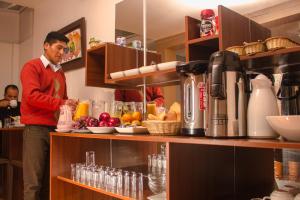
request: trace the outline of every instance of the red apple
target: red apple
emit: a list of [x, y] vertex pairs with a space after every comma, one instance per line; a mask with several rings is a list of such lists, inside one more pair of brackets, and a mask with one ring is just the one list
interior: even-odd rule
[[109, 121], [112, 125], [116, 127], [117, 126], [121, 125], [119, 124], [121, 123], [119, 118], [113, 117], [109, 119]]
[[109, 121], [110, 122], [107, 122], [108, 127], [114, 127], [115, 126], [114, 123], [113, 123]]
[[99, 117], [99, 121], [104, 121], [108, 122], [110, 118], [110, 117], [109, 113], [105, 112], [101, 113]]
[[105, 121], [100, 121], [98, 125], [100, 127], [107, 127], [108, 125], [109, 124]]

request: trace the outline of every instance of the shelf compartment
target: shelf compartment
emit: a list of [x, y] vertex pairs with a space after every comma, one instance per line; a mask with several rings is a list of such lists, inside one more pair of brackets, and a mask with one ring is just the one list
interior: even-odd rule
[[135, 136], [131, 135], [109, 134], [93, 134], [71, 133], [58, 133], [54, 132], [56, 133], [51, 133], [51, 136], [65, 137], [82, 138], [96, 139], [105, 140], [121, 140], [134, 141], [157, 142], [175, 143], [188, 144], [197, 144], [219, 146], [245, 147], [256, 148], [279, 149], [284, 149], [282, 148], [291, 149], [300, 149], [300, 142], [295, 142], [283, 141], [275, 139], [266, 140], [260, 139], [215, 139], [203, 137], [195, 138], [196, 137], [173, 136], [165, 136], [167, 137], [162, 136], [140, 135]]
[[89, 190], [95, 191], [95, 192], [99, 193], [115, 198], [123, 200], [133, 200], [133, 198], [128, 197], [117, 194], [110, 192], [107, 191], [99, 188], [96, 188], [79, 183], [67, 178], [61, 176], [57, 176], [57, 179], [63, 182], [68, 183], [75, 186]]
[[213, 36], [209, 36], [200, 38], [193, 39], [188, 41], [188, 44], [191, 45], [196, 45], [207, 46], [211, 47], [209, 46], [214, 46], [218, 47], [219, 43], [219, 35], [211, 35]]
[[143, 83], [144, 78], [145, 78], [147, 85], [154, 85], [158, 84], [161, 86], [174, 85], [179, 84], [179, 77], [176, 71], [176, 69], [168, 69], [170, 70], [157, 71], [149, 73], [140, 74], [131, 76], [124, 77], [116, 79], [108, 79], [106, 83], [123, 85], [134, 86], [141, 86]]

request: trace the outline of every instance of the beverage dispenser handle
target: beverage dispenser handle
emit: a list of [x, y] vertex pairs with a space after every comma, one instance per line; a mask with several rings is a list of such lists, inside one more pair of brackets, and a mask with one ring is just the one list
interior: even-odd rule
[[212, 73], [211, 90], [211, 96], [215, 98], [221, 99], [225, 99], [225, 96], [223, 88], [223, 74], [222, 76], [223, 70], [223, 66], [221, 65], [213, 65], [212, 68]]

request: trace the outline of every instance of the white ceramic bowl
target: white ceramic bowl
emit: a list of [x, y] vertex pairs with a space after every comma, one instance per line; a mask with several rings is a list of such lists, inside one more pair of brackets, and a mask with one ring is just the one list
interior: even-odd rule
[[136, 69], [132, 69], [124, 71], [125, 76], [131, 76], [139, 74], [139, 72], [140, 72], [138, 68], [134, 68]]
[[292, 141], [300, 141], [300, 115], [292, 115], [290, 116], [267, 116], [266, 118], [271, 127], [279, 134], [286, 139]]
[[144, 74], [145, 73], [149, 73], [157, 71], [157, 66], [155, 65], [152, 65], [148, 66], [144, 66], [139, 68], [140, 73]]
[[159, 70], [166, 70], [176, 68], [176, 64], [177, 65], [182, 62], [179, 61], [173, 61], [169, 62], [159, 63], [157, 66]]
[[115, 129], [114, 127], [87, 127], [87, 129], [91, 131], [93, 133], [99, 134], [103, 133], [102, 134], [108, 133], [112, 133], [116, 130]]
[[123, 71], [119, 71], [119, 72], [110, 73], [111, 78], [114, 79], [120, 78], [125, 76]]

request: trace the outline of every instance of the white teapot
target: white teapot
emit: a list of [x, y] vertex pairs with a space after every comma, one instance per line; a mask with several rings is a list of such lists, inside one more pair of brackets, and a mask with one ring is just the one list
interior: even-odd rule
[[268, 123], [265, 116], [274, 116], [279, 115], [279, 113], [277, 105], [277, 101], [274, 93], [272, 89], [272, 82], [265, 75], [261, 74], [256, 77], [256, 78], [251, 80], [252, 87], [252, 91], [249, 102], [248, 107], [247, 119], [248, 135], [249, 137], [258, 138], [274, 138], [279, 137], [273, 130]]
[[66, 105], [62, 105], [60, 108], [60, 113], [58, 122], [57, 127], [58, 130], [63, 131], [70, 131], [72, 128], [72, 122], [73, 124], [72, 117], [72, 110], [70, 106]]

